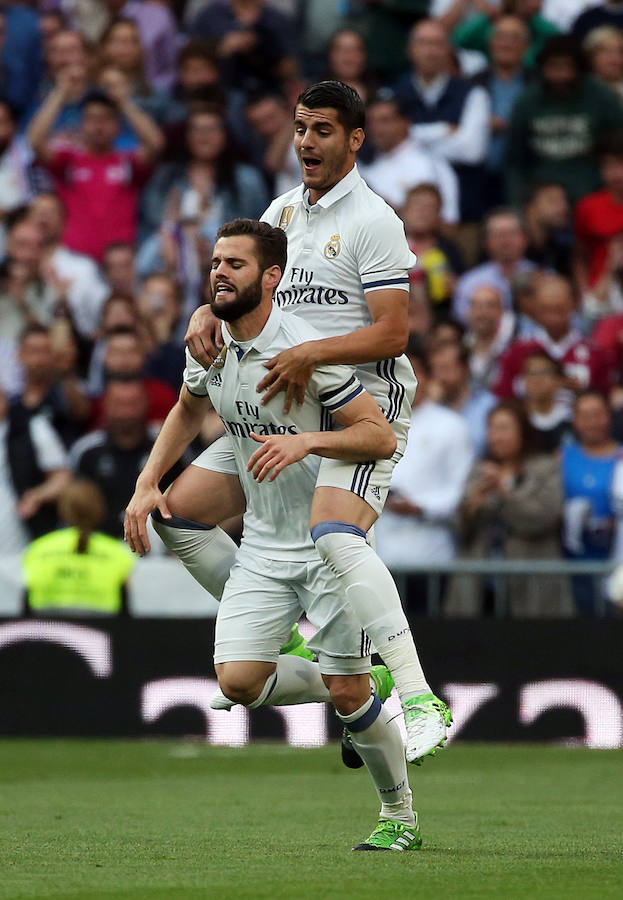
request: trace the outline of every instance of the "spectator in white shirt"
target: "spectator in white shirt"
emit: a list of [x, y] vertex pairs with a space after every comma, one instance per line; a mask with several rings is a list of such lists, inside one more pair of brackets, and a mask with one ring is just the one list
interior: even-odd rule
[[473, 384], [490, 390], [496, 382], [499, 374], [499, 360], [514, 337], [516, 325], [514, 313], [504, 310], [501, 293], [495, 286], [483, 285], [473, 291], [469, 301], [468, 325], [469, 329], [465, 336], [465, 343], [470, 352], [470, 363], [471, 379]]
[[394, 470], [389, 497], [383, 514], [375, 527], [378, 552], [388, 566], [403, 570], [415, 563], [434, 563], [451, 560], [456, 553], [452, 524], [454, 514], [462, 495], [473, 460], [473, 452], [467, 425], [457, 413], [429, 400], [428, 387], [430, 379], [428, 359], [418, 340], [411, 337], [407, 351], [418, 380], [418, 386], [413, 406], [409, 435], [404, 455]]
[[513, 280], [521, 273], [534, 270], [537, 266], [525, 258], [527, 239], [523, 225], [518, 215], [510, 209], [500, 209], [489, 214], [485, 221], [485, 236], [486, 248], [490, 261], [469, 270], [458, 281], [453, 300], [453, 316], [464, 323], [468, 318], [470, 298], [477, 287], [484, 285], [495, 286], [501, 293], [505, 309], [512, 309], [512, 292]]
[[459, 203], [458, 180], [450, 165], [443, 158], [432, 156], [409, 132], [409, 122], [401, 112], [395, 97], [390, 93], [377, 97], [367, 108], [367, 135], [378, 152], [370, 165], [359, 165], [360, 173], [372, 189], [397, 210], [403, 209], [409, 191], [418, 185], [424, 183], [437, 185], [442, 198], [441, 218], [448, 224], [457, 224], [459, 217]]
[[467, 79], [453, 77], [452, 51], [447, 32], [439, 22], [431, 19], [418, 22], [411, 30], [407, 48], [412, 70], [400, 79], [393, 88], [403, 113], [414, 123], [413, 135], [432, 152], [452, 164], [460, 181], [461, 222], [479, 222], [485, 209], [486, 198], [484, 192], [485, 175], [484, 162], [488, 151], [490, 115], [490, 101], [484, 88], [472, 85]]
[[42, 272], [47, 280], [53, 285], [58, 299], [66, 302], [73, 323], [80, 334], [86, 337], [91, 337], [95, 334], [99, 321], [103, 305], [108, 294], [108, 289], [104, 281], [100, 278], [98, 267], [91, 258], [62, 246], [61, 240], [66, 220], [64, 207], [59, 197], [52, 193], [42, 193], [30, 205], [29, 219], [35, 223], [41, 232], [44, 244], [44, 254], [42, 264]]

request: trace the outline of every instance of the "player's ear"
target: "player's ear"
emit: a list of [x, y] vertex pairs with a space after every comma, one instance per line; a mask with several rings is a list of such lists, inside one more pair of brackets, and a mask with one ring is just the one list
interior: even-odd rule
[[363, 144], [365, 138], [365, 134], [363, 128], [357, 128], [352, 131], [350, 135], [349, 143], [349, 147], [352, 152], [358, 152]]
[[262, 277], [263, 283], [266, 287], [274, 291], [281, 280], [282, 274], [280, 267], [276, 265], [274, 265], [265, 270]]

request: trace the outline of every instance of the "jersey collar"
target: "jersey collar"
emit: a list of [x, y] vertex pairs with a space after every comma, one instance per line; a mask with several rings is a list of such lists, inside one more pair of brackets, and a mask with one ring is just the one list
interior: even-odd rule
[[[352, 170], [329, 191], [319, 199], [315, 205], [325, 209], [330, 207], [353, 190], [361, 180], [356, 163]], [[300, 186], [301, 192], [301, 198], [304, 204], [309, 208], [308, 197], [308, 191], [303, 184]]]
[[[246, 352], [253, 349], [261, 353], [271, 346], [280, 328], [283, 314], [277, 305], [273, 302], [273, 307], [264, 327], [260, 333], [247, 345]], [[228, 349], [236, 342], [229, 331], [225, 322], [222, 322], [222, 333], [224, 342]]]

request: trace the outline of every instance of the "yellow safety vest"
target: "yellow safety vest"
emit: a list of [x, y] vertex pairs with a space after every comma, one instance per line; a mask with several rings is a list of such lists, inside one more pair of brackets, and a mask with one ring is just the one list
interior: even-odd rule
[[77, 553], [79, 531], [73, 527], [49, 533], [37, 539], [29, 545], [23, 556], [23, 571], [30, 607], [35, 610], [50, 608], [60, 609], [85, 610], [98, 613], [115, 614], [120, 611], [122, 604], [122, 586], [127, 579], [135, 561], [129, 549], [120, 541], [100, 533], [92, 533], [85, 553]]

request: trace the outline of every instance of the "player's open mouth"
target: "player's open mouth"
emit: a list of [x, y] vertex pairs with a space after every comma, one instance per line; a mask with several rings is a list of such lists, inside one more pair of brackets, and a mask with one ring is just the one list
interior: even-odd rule
[[306, 172], [312, 172], [318, 169], [321, 164], [321, 160], [317, 158], [309, 157], [302, 157], [303, 166]]
[[230, 285], [226, 283], [222, 282], [217, 285], [216, 290], [216, 296], [223, 295], [229, 293], [235, 293], [235, 289]]

